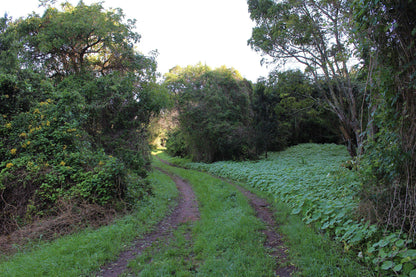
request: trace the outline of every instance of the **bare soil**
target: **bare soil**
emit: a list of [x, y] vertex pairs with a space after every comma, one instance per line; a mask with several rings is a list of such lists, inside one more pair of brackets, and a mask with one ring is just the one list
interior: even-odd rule
[[122, 252], [117, 260], [104, 266], [99, 272], [98, 276], [107, 277], [119, 276], [121, 274], [126, 270], [128, 262], [144, 251], [148, 247], [149, 247], [155, 242], [159, 240], [167, 240], [171, 235], [173, 230], [174, 230], [182, 223], [198, 220], [200, 216], [195, 195], [190, 185], [184, 180], [159, 168], [155, 168], [170, 176], [175, 183], [179, 191], [179, 197], [177, 206], [174, 209], [171, 214], [166, 217], [156, 226], [154, 231], [146, 235], [142, 238], [136, 241], [131, 248], [123, 252]]

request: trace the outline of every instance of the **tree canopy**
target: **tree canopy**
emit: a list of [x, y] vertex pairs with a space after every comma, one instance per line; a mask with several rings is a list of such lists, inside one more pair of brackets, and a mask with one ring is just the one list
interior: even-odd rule
[[337, 116], [341, 124], [340, 128], [348, 145], [349, 152], [354, 156], [361, 151], [363, 141], [362, 130], [366, 123], [364, 106], [365, 96], [358, 90], [354, 89], [354, 77], [351, 73], [351, 63], [353, 59], [354, 45], [351, 40], [351, 30], [349, 24], [349, 19], [347, 15], [350, 11], [348, 1], [310, 1], [288, 0], [281, 1], [265, 0], [248, 0], [250, 16], [257, 24], [248, 43], [257, 51], [261, 51], [266, 57], [264, 61], [281, 64], [292, 61], [302, 64], [307, 72], [314, 77], [316, 84], [320, 86], [322, 92], [326, 99], [326, 103]]
[[189, 66], [185, 68], [175, 67], [166, 75], [166, 84], [177, 97], [177, 106], [179, 113], [179, 126], [184, 140], [187, 153], [195, 160], [209, 162], [226, 159], [239, 159], [248, 158], [253, 154], [251, 124], [252, 111], [250, 105], [250, 98], [252, 91], [251, 84], [242, 78], [238, 71], [224, 66], [213, 70], [206, 66], [200, 64], [195, 66]]
[[60, 9], [48, 4], [42, 16], [35, 14], [13, 21], [6, 17], [0, 20], [0, 138], [0, 220], [0, 234], [6, 234], [18, 228], [18, 224], [30, 223], [33, 219], [58, 213], [61, 205], [69, 201], [74, 205], [86, 203], [112, 207], [123, 205], [133, 198], [135, 202], [149, 192], [150, 188], [145, 180], [150, 162], [147, 129], [151, 118], [157, 115], [167, 102], [167, 92], [156, 83], [156, 62], [154, 56], [146, 56], [134, 50], [140, 37], [134, 30], [134, 21], [125, 19], [121, 9], [105, 10], [100, 3], [87, 5], [81, 1], [78, 5], [63, 4]]
[[301, 143], [314, 142], [319, 143], [340, 142], [339, 132], [336, 127], [337, 118], [325, 108], [322, 94], [315, 84], [304, 74], [300, 70], [290, 70], [283, 72], [271, 72], [268, 79], [259, 80], [254, 89], [252, 104], [254, 112], [254, 118], [258, 151], [274, 151], [283, 149], [287, 147]]
[[19, 26], [19, 31], [23, 34], [27, 34], [25, 40], [26, 52], [32, 62], [39, 66], [43, 66], [51, 76], [66, 76], [70, 74], [92, 71], [103, 75], [114, 71], [122, 72], [131, 71], [133, 64], [138, 65], [141, 55], [134, 51], [134, 44], [139, 41], [140, 35], [133, 31], [135, 21], [131, 20], [123, 24], [124, 15], [121, 9], [109, 10], [105, 11], [100, 3], [88, 5], [81, 2], [75, 7], [67, 2], [62, 5], [62, 11], [52, 7], [48, 8], [42, 16], [34, 14], [25, 19]]

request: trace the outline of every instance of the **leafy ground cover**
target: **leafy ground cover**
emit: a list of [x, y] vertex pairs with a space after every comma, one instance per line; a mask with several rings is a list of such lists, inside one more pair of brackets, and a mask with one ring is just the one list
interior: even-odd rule
[[173, 201], [177, 196], [178, 192], [175, 185], [168, 176], [155, 170], [149, 177], [151, 183], [154, 189], [154, 196], [140, 202], [136, 208], [137, 212], [120, 219], [113, 224], [96, 230], [85, 230], [79, 233], [61, 238], [52, 242], [46, 243], [36, 243], [35, 241], [30, 249], [23, 249], [15, 255], [11, 257], [3, 257], [0, 266], [0, 276], [79, 276], [90, 276], [99, 269], [100, 265], [115, 258], [133, 239], [151, 230], [166, 214], [171, 208]]
[[361, 188], [357, 173], [342, 166], [349, 158], [347, 151], [343, 146], [331, 144], [322, 145], [314, 144], [304, 144], [290, 148], [285, 151], [271, 154], [268, 158], [257, 161], [233, 162], [217, 162], [212, 164], [194, 163], [187, 163], [192, 168], [202, 170], [224, 177], [245, 182], [252, 187], [270, 194], [278, 201], [282, 201], [291, 208], [291, 213], [302, 217], [304, 223], [313, 225], [344, 245], [344, 251], [353, 253], [372, 266], [375, 270], [388, 275], [397, 274], [412, 275], [416, 273], [414, 266], [416, 252], [406, 246], [411, 242], [402, 238], [401, 234], [397, 233], [386, 235], [376, 226], [357, 219], [356, 212], [359, 202], [358, 194]]
[[[320, 229], [336, 229], [336, 233], [340, 239], [350, 244], [361, 241], [367, 235], [360, 232], [340, 232], [339, 226], [352, 228], [352, 216], [359, 200], [357, 193], [360, 191], [360, 184], [354, 172], [339, 166], [348, 159], [348, 154], [343, 146], [330, 145], [305, 144], [293, 147], [283, 152], [274, 153], [267, 158], [256, 162], [219, 162], [211, 164], [191, 163], [192, 168], [203, 169], [221, 176], [240, 181], [245, 181], [253, 187], [263, 191], [267, 191], [290, 206], [293, 214], [302, 214], [306, 223], [317, 223]], [[363, 223], [357, 223], [360, 228]]]

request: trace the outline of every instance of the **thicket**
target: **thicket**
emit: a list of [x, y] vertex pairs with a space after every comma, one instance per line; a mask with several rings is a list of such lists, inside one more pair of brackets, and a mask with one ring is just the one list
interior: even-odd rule
[[415, 95], [416, 85], [416, 5], [415, 1], [399, 0], [393, 1], [354, 1], [353, 9], [356, 37], [360, 44], [359, 50], [364, 63], [364, 68], [368, 74], [368, 93], [371, 98], [372, 120], [366, 131], [368, 136], [360, 169], [364, 179], [364, 187], [362, 193], [362, 206], [366, 208], [366, 218], [374, 222], [381, 223], [391, 229], [397, 229], [415, 239], [416, 227], [416, 184], [415, 180], [416, 172], [416, 99]]
[[299, 70], [290, 70], [283, 72], [272, 71], [267, 79], [260, 79], [255, 85], [251, 103], [254, 113], [254, 129], [256, 133], [256, 145], [258, 153], [281, 150], [287, 147], [303, 143], [313, 142], [318, 143], [337, 143], [342, 142], [338, 126], [338, 121], [336, 117], [325, 104], [324, 97], [312, 80]]
[[115, 208], [120, 207], [119, 203], [132, 198], [137, 199], [150, 192], [150, 188], [144, 179], [149, 165], [149, 156], [147, 138], [147, 127], [152, 116], [157, 115], [165, 101], [165, 96], [156, 83], [156, 64], [154, 58], [143, 55], [134, 50], [134, 43], [139, 41], [140, 36], [133, 31], [134, 21], [126, 21], [121, 10], [104, 10], [101, 4], [86, 5], [81, 1], [76, 7], [64, 2], [60, 10], [49, 5], [42, 16], [35, 14], [14, 21], [6, 16], [0, 22], [0, 171], [0, 234], [9, 234], [17, 228], [32, 221], [36, 218], [57, 214], [60, 209], [58, 203], [70, 203], [75, 206], [81, 202]]
[[165, 84], [175, 97], [176, 107], [178, 111], [178, 130], [172, 132], [167, 144], [167, 151], [174, 155], [189, 156], [196, 161], [212, 162], [218, 160], [251, 158], [255, 155], [254, 140], [254, 134], [252, 130], [252, 118], [253, 114], [250, 102], [252, 91], [252, 86], [247, 80], [243, 79], [237, 71], [231, 68], [221, 67], [213, 70], [206, 66], [200, 64], [195, 66], [189, 66], [185, 68], [175, 67], [166, 75]]

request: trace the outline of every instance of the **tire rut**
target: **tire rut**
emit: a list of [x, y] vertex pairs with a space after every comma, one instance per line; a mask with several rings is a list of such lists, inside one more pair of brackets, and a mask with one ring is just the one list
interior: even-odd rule
[[179, 193], [178, 202], [171, 214], [166, 217], [160, 222], [156, 226], [154, 231], [146, 235], [142, 238], [134, 242], [131, 248], [121, 253], [116, 261], [110, 263], [102, 267], [97, 276], [104, 277], [114, 277], [118, 276], [126, 271], [128, 263], [158, 240], [167, 240], [171, 235], [173, 230], [177, 229], [179, 225], [186, 222], [199, 220], [200, 216], [198, 208], [198, 204], [194, 193], [190, 185], [184, 180], [160, 168], [154, 167], [156, 169], [169, 176], [170, 176], [177, 186]]
[[275, 219], [274, 214], [270, 206], [267, 201], [259, 197], [250, 191], [228, 180], [225, 181], [229, 183], [235, 187], [249, 200], [250, 204], [256, 212], [256, 216], [262, 220], [265, 224], [266, 229], [262, 231], [266, 236], [266, 240], [263, 245], [270, 250], [270, 255], [274, 257], [278, 266], [275, 272], [276, 276], [283, 277], [290, 277], [296, 270], [295, 266], [289, 263], [287, 252], [288, 249], [285, 247], [282, 236], [276, 231], [278, 225]]
[[[250, 204], [255, 211], [257, 217], [261, 219], [265, 224], [266, 229], [262, 231], [266, 236], [266, 240], [263, 245], [270, 250], [270, 255], [275, 257], [277, 268], [275, 272], [276, 276], [285, 277], [290, 277], [296, 271], [296, 267], [289, 263], [287, 251], [289, 251], [284, 244], [282, 236], [276, 231], [278, 225], [275, 219], [274, 214], [272, 209], [267, 201], [259, 197], [250, 191], [230, 181], [219, 177], [213, 176], [232, 185], [236, 188], [249, 200]], [[159, 158], [159, 160], [168, 165], [176, 167], [181, 167], [168, 162]]]

